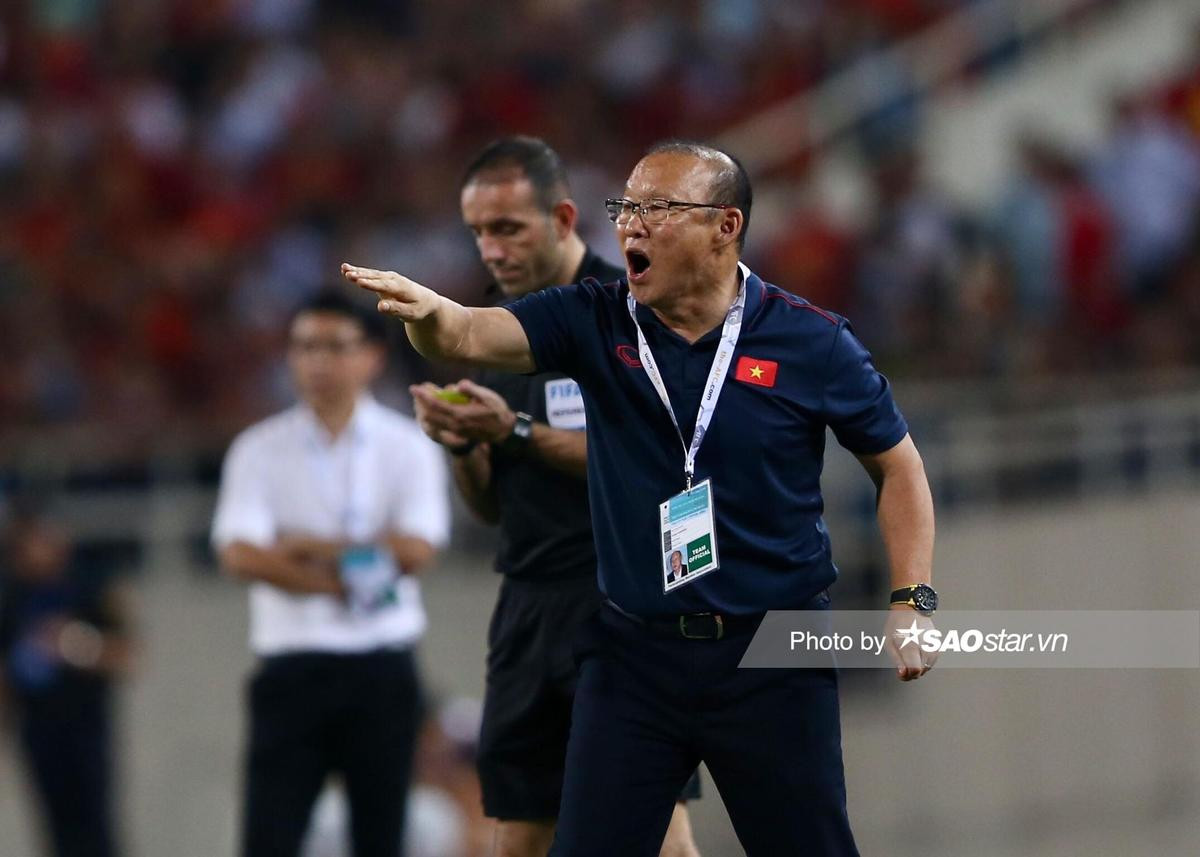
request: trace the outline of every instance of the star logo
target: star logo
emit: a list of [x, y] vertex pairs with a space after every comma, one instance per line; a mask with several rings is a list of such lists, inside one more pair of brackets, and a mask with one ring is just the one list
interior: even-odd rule
[[907, 628], [897, 628], [896, 633], [905, 638], [897, 648], [901, 650], [911, 643], [920, 646], [920, 637], [923, 631], [919, 624], [918, 620], [914, 619], [911, 626]]
[[756, 379], [762, 379], [764, 372], [760, 365], [756, 365], [751, 368], [750, 371], [751, 376]]

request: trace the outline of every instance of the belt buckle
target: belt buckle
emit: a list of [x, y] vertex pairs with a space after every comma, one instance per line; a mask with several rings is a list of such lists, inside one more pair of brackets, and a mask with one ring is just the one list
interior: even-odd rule
[[[695, 640], [714, 639], [718, 640], [722, 638], [724, 633], [723, 620], [721, 614], [705, 613], [682, 615], [679, 618], [679, 628], [682, 638]], [[702, 633], [694, 634], [688, 632], [688, 620], [701, 618], [701, 616], [712, 620], [712, 631], [708, 633]]]

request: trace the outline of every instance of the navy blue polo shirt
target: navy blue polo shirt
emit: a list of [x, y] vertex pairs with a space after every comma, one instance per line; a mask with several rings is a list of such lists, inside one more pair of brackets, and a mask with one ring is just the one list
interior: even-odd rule
[[[894, 403], [887, 383], [845, 320], [751, 275], [746, 284], [745, 318], [727, 379], [696, 462], [695, 481], [712, 478], [720, 569], [664, 594], [658, 505], [684, 488], [684, 455], [678, 435], [638, 359], [636, 331], [627, 311], [625, 279], [604, 285], [595, 280], [535, 292], [507, 306], [525, 329], [538, 370], [564, 372], [580, 384], [587, 413], [588, 481], [601, 591], [621, 608], [644, 617], [708, 611], [740, 614], [799, 607], [834, 581], [837, 573], [824, 523], [820, 484], [827, 425], [846, 449], [863, 455], [889, 450], [904, 438], [908, 427]], [[692, 345], [662, 324], [648, 307], [637, 306], [638, 320], [659, 366], [684, 439], [691, 441], [700, 399], [721, 336], [720, 325]]]

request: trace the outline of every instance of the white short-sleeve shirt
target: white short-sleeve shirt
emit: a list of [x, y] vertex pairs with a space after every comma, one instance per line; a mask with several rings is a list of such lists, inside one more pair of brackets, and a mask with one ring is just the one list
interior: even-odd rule
[[[286, 535], [359, 542], [379, 541], [389, 532], [420, 538], [440, 547], [448, 540], [450, 513], [446, 467], [440, 450], [412, 420], [364, 395], [357, 404], [351, 421], [336, 439], [332, 439], [309, 408], [299, 405], [248, 428], [236, 438], [225, 459], [211, 539], [218, 550], [238, 540], [267, 548]], [[417, 579], [404, 574], [398, 583], [396, 603], [366, 615], [352, 612], [334, 596], [295, 594], [263, 582], [252, 584], [250, 591], [250, 645], [260, 656], [310, 651], [348, 653], [412, 645], [425, 630], [426, 620]]]

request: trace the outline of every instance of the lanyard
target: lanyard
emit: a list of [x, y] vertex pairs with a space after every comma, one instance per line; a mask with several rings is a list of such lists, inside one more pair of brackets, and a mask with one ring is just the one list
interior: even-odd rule
[[[309, 439], [309, 452], [317, 489], [328, 512], [334, 516], [340, 536], [355, 542], [367, 541], [367, 503], [364, 494], [371, 482], [371, 461], [366, 452], [364, 439], [359, 433], [362, 429], [352, 421], [343, 431], [343, 435], [327, 445], [316, 437]], [[343, 466], [335, 468], [335, 459]], [[346, 448], [338, 449], [344, 443]], [[338, 487], [345, 489], [339, 493]]]
[[685, 456], [684, 467], [687, 490], [691, 490], [697, 455], [713, 416], [740, 333], [745, 302], [746, 282], [751, 272], [739, 261], [738, 266], [742, 281], [736, 298], [726, 315], [718, 348], [712, 364], [701, 400], [690, 446], [685, 443], [659, 370], [636, 316], [636, 302], [631, 292], [627, 296], [627, 307], [637, 332], [640, 360], [647, 376], [665, 407], [679, 438]]

